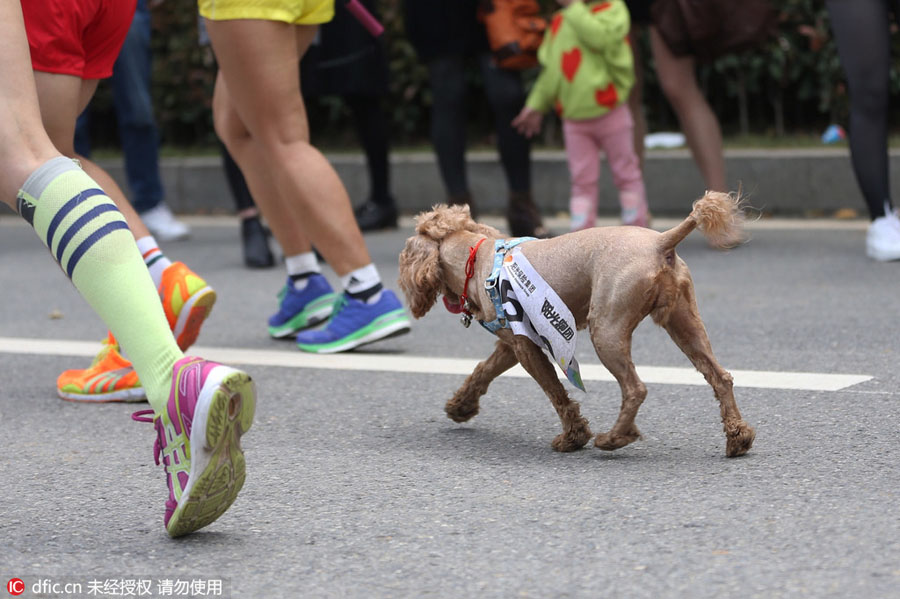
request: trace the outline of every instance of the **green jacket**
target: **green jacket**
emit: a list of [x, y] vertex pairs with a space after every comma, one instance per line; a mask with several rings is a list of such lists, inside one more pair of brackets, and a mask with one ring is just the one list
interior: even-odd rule
[[627, 101], [628, 95], [634, 82], [633, 56], [627, 37], [630, 25], [629, 12], [623, 0], [602, 0], [588, 2], [576, 1], [554, 14], [538, 52], [542, 70], [526, 102], [527, 106], [544, 113], [553, 106], [564, 119], [582, 120], [598, 117]]

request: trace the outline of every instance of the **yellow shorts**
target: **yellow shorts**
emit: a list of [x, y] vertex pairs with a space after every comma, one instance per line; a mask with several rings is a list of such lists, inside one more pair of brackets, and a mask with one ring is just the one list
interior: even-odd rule
[[199, 12], [205, 18], [216, 21], [221, 20], [251, 19], [277, 21], [298, 25], [302, 24], [309, 25], [325, 23], [332, 20], [334, 13], [334, 0], [199, 0]]

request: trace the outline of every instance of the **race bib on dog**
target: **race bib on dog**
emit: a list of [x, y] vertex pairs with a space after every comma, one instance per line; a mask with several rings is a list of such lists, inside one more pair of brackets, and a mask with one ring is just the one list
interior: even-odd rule
[[575, 357], [576, 341], [575, 319], [566, 305], [533, 267], [518, 247], [504, 257], [502, 270], [498, 281], [502, 305], [513, 334], [526, 336], [546, 351], [572, 384], [585, 392], [578, 362]]

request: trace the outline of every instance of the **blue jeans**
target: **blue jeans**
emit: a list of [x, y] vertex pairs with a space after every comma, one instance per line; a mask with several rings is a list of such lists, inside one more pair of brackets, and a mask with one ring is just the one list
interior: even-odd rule
[[[159, 205], [163, 198], [164, 193], [159, 170], [159, 139], [155, 121], [150, 90], [151, 82], [151, 19], [146, 0], [138, 0], [134, 18], [120, 53], [115, 63], [111, 79], [113, 100], [124, 158], [127, 179], [131, 194], [132, 205], [141, 214]], [[76, 152], [85, 156], [90, 156], [90, 142], [88, 130], [89, 110], [85, 111], [79, 118], [76, 126], [75, 145]]]

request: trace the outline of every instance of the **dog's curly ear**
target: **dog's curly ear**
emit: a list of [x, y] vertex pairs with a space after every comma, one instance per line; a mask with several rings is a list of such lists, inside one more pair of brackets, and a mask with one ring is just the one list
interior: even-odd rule
[[438, 242], [426, 236], [416, 235], [409, 238], [399, 257], [399, 275], [398, 282], [407, 299], [412, 315], [417, 319], [423, 317], [434, 304], [441, 289], [441, 273], [439, 261], [439, 246]]

